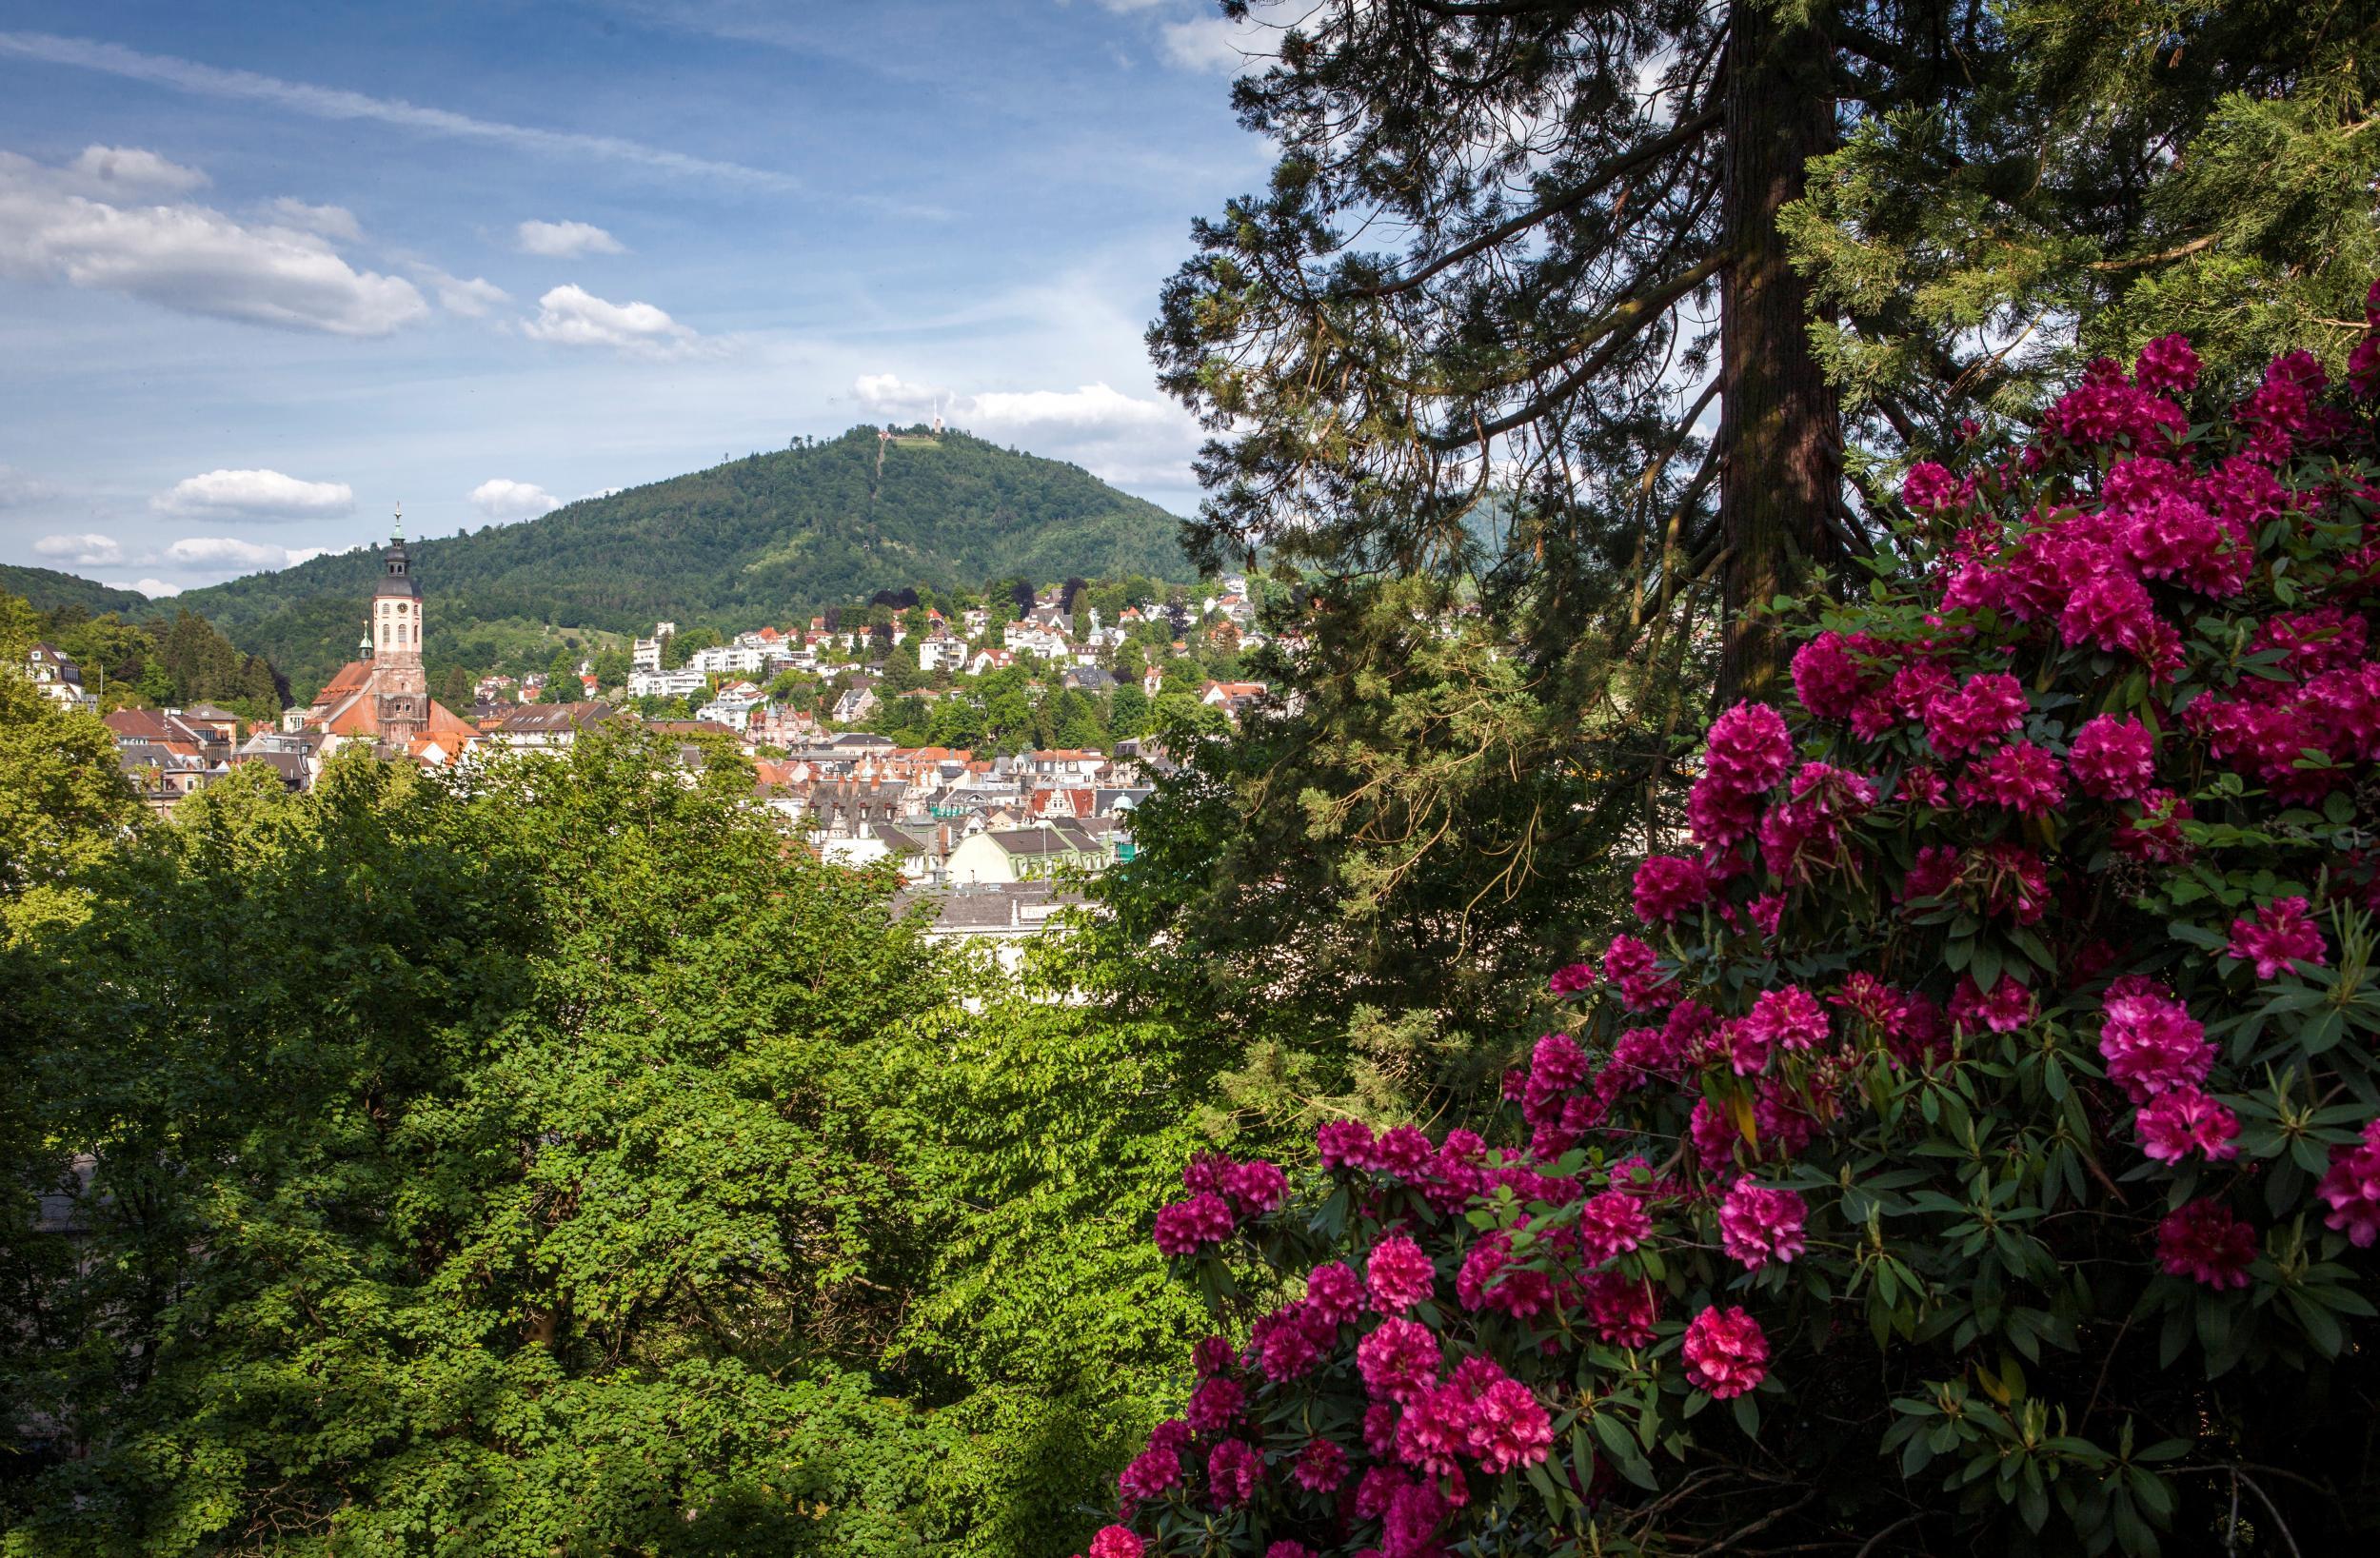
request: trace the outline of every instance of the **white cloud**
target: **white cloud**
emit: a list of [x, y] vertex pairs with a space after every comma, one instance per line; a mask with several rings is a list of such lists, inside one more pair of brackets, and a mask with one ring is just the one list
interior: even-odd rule
[[1069, 390], [995, 391], [962, 394], [885, 373], [859, 377], [853, 389], [862, 405], [888, 420], [920, 421], [937, 414], [974, 433], [1016, 444], [1040, 455], [1075, 461], [1102, 479], [1115, 483], [1172, 486], [1195, 485], [1188, 463], [1202, 436], [1193, 416], [1171, 402], [1135, 398], [1101, 382]]
[[228, 567], [251, 570], [283, 566], [288, 556], [287, 549], [274, 544], [252, 542], [230, 537], [195, 537], [177, 540], [166, 547], [165, 560], [195, 570], [211, 570]]
[[288, 81], [246, 70], [227, 69], [175, 57], [147, 54], [110, 43], [35, 32], [0, 31], [0, 54], [79, 68], [216, 98], [267, 104], [289, 111], [336, 122], [369, 121], [405, 128], [507, 146], [526, 151], [584, 155], [779, 190], [797, 190], [800, 182], [782, 173], [687, 155], [612, 136], [559, 131], [484, 119], [407, 102]]
[[353, 489], [347, 483], [305, 481], [269, 469], [221, 469], [185, 479], [152, 501], [152, 506], [164, 512], [197, 515], [237, 515], [259, 520], [307, 520], [342, 516], [354, 510]]
[[521, 253], [551, 258], [577, 258], [590, 253], [618, 254], [626, 252], [625, 246], [603, 227], [578, 221], [548, 222], [538, 220], [521, 221], [516, 230], [516, 245]]
[[208, 207], [188, 204], [121, 207], [76, 192], [80, 174], [43, 166], [12, 153], [0, 152], [0, 276], [125, 293], [180, 312], [347, 336], [381, 336], [426, 315], [428, 308], [414, 286], [400, 278], [354, 269], [319, 234], [283, 226], [248, 226]]
[[121, 581], [104, 582], [109, 588], [132, 590], [153, 599], [168, 598], [180, 594], [187, 586], [152, 578], [144, 578], [134, 581]]
[[360, 225], [350, 209], [335, 205], [313, 205], [285, 195], [269, 203], [264, 209], [280, 225], [351, 244], [362, 240]]
[[480, 318], [510, 301], [510, 294], [484, 278], [463, 279], [425, 261], [407, 266], [412, 276], [434, 291], [441, 306], [451, 313], [467, 318]]
[[608, 346], [645, 355], [678, 355], [693, 348], [699, 338], [695, 331], [675, 322], [664, 310], [645, 302], [615, 304], [589, 293], [573, 284], [554, 287], [539, 298], [540, 315], [523, 325], [524, 333], [534, 339], [561, 345]]
[[329, 552], [326, 547], [289, 547], [228, 537], [192, 537], [176, 540], [156, 560], [195, 574], [220, 577], [287, 568]]
[[85, 533], [44, 536], [34, 542], [33, 549], [38, 556], [63, 561], [73, 565], [103, 565], [119, 563], [125, 561], [124, 549], [118, 541], [105, 534]]
[[470, 492], [469, 500], [478, 512], [490, 522], [501, 523], [534, 518], [563, 506], [562, 503], [539, 485], [495, 477], [483, 483]]
[[0, 463], [0, 508], [26, 505], [46, 501], [57, 495], [57, 489], [50, 483], [7, 464]]
[[208, 175], [201, 170], [177, 165], [152, 151], [141, 148], [92, 146], [86, 148], [65, 170], [86, 191], [129, 200], [188, 193], [211, 183]]

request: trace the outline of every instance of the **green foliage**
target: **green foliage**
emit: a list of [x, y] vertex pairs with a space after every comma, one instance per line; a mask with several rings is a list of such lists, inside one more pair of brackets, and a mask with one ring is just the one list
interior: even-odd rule
[[[1111, 488], [1074, 466], [1034, 458], [953, 431], [937, 443], [880, 448], [874, 428], [858, 428], [835, 440], [764, 455], [570, 505], [532, 522], [408, 543], [431, 602], [429, 650], [433, 672], [449, 661], [481, 671], [513, 664], [541, 622], [618, 634], [645, 633], [658, 620], [744, 627], [857, 600], [896, 582], [947, 588], [1005, 569], [1039, 579], [1132, 573], [1184, 577], [1174, 515]], [[368, 547], [188, 593], [184, 600], [311, 689], [347, 659], [380, 564]], [[520, 668], [536, 669], [553, 653], [550, 641]]]
[[1505, 1052], [1497, 1025], [1520, 1021], [1544, 974], [1605, 926], [1621, 886], [1615, 864], [1674, 799], [1672, 735], [1698, 676], [1683, 641], [1667, 640], [1648, 665], [1609, 666], [1588, 642], [1538, 665], [1428, 581], [1345, 587], [1294, 620], [1312, 638], [1297, 655], [1267, 656], [1258, 669], [1295, 700], [1244, 713], [1237, 740], [1210, 740], [1222, 718], [1180, 692], [1160, 693], [1150, 719], [1182, 769], [1135, 813], [1136, 859], [1099, 889], [1141, 940], [1182, 948], [1181, 969], [1205, 988], [1199, 1001], [1240, 1023], [1247, 1047], [1232, 1094], [1251, 1106], [1294, 1114], [1333, 1107], [1384, 1118], [1474, 1095]]
[[109, 612], [94, 617], [81, 601], [68, 600], [47, 610], [36, 610], [22, 599], [0, 590], [0, 650], [10, 663], [20, 661], [26, 647], [38, 639], [50, 641], [82, 668], [86, 687], [111, 708], [128, 700], [184, 705], [211, 700], [251, 719], [271, 719], [285, 706], [287, 689], [276, 670], [260, 656], [242, 654], [205, 619], [186, 608], [137, 624]]
[[0, 592], [23, 597], [38, 611], [47, 612], [72, 607], [86, 614], [121, 613], [144, 614], [155, 608], [150, 600], [137, 591], [109, 587], [70, 574], [41, 568], [0, 563]]
[[1808, 195], [1782, 219], [1798, 265], [1814, 278], [1822, 317], [1815, 328], [1830, 368], [1894, 456], [1926, 457], [1956, 446], [1956, 420], [1985, 411], [2030, 421], [2053, 385], [2099, 352], [2128, 360], [2155, 334], [2191, 334], [2215, 383], [2235, 390], [2285, 349], [2312, 348], [2336, 371], [2359, 328], [2361, 292], [2380, 264], [2371, 197], [2380, 153], [2370, 115], [2380, 78], [2368, 9], [2352, 0], [2178, 7], [2166, 0], [2023, 0], [1995, 10], [1956, 50], [1973, 81], [1962, 89], [1863, 118], [1841, 148], [1813, 163]]
[[[1162, 1412], [1195, 1308], [1168, 1291], [1144, 1230], [1196, 1129], [1178, 1102], [1209, 1092], [1217, 1055], [1157, 1008], [1108, 995], [1121, 945], [1094, 935], [1048, 947], [1027, 985], [942, 953], [889, 909], [895, 878], [818, 865], [750, 804], [750, 765], [717, 761], [685, 783], [669, 744], [625, 734], [491, 765], [466, 790], [351, 753], [302, 797], [249, 767], [184, 801], [169, 826], [138, 830], [103, 730], [0, 677], [0, 886], [11, 1064], [44, 1083], [8, 1095], [12, 1233], [0, 1243], [0, 1391], [50, 1416], [78, 1457], [0, 1469], [0, 1549], [15, 1555], [316, 1551], [1060, 1554], [1080, 1546], [1133, 1436]], [[79, 1243], [35, 1234], [20, 1190], [83, 1151], [96, 1162]]]

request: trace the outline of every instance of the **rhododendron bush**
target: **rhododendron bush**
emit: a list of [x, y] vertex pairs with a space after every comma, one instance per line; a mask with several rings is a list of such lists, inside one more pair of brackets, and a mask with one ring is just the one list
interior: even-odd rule
[[2380, 830], [2379, 486], [2380, 336], [2367, 336], [2337, 385], [2307, 355], [2282, 359], [2242, 402], [2209, 405], [2187, 342], [2159, 340], [2130, 368], [2098, 363], [2021, 447], [1911, 471], [1901, 555], [1864, 600], [1805, 617], [1790, 699], [1731, 707], [1710, 727], [1684, 832], [1636, 877], [1636, 929], [1548, 981], [1560, 1013], [1480, 1132], [1325, 1124], [1310, 1172], [1201, 1158], [1155, 1236], [1209, 1297], [1220, 1333], [1198, 1350], [1188, 1405], [1126, 1469], [1100, 1555], [1838, 1550], [2311, 1550], [2364, 1528], [2380, 1187], [2380, 996], [2370, 963]]

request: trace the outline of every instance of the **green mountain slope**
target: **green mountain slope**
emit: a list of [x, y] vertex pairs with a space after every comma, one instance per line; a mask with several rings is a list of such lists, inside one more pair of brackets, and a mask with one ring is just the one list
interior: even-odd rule
[[[857, 428], [828, 443], [747, 459], [566, 506], [533, 522], [413, 542], [416, 570], [431, 599], [431, 632], [450, 652], [478, 634], [493, 643], [541, 624], [630, 634], [663, 619], [736, 630], [912, 584], [947, 588], [1013, 574], [1042, 580], [1138, 573], [1173, 581], [1194, 577], [1178, 544], [1179, 518], [1065, 463], [1014, 452], [960, 432], [881, 445], [874, 428]], [[379, 564], [376, 553], [358, 550], [188, 593], [176, 602], [203, 612], [244, 648], [266, 654], [297, 683], [314, 684], [351, 653]]]
[[25, 598], [37, 611], [50, 611], [67, 606], [79, 606], [94, 615], [117, 612], [132, 618], [169, 611], [170, 607], [153, 606], [149, 598], [135, 591], [114, 588], [76, 576], [43, 568], [0, 564], [0, 590]]

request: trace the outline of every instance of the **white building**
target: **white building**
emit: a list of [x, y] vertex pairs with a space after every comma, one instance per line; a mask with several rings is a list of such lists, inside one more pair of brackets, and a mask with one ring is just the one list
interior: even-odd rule
[[689, 668], [675, 671], [639, 670], [632, 673], [628, 682], [628, 692], [631, 697], [682, 698], [704, 691], [709, 680], [704, 673]]
[[740, 734], [747, 732], [752, 722], [754, 711], [765, 703], [765, 696], [758, 687], [746, 680], [722, 687], [709, 702], [697, 711], [697, 719], [719, 720]]
[[66, 709], [95, 713], [99, 704], [96, 696], [85, 688], [79, 665], [54, 647], [45, 642], [35, 642], [28, 651], [26, 672], [41, 693]]

